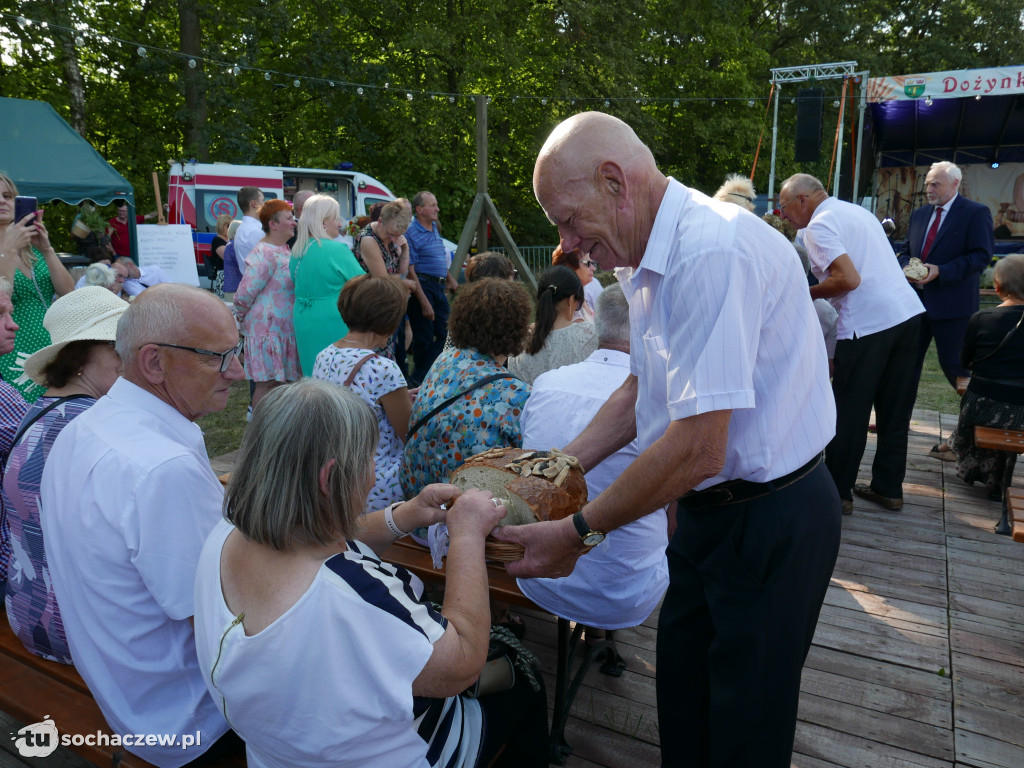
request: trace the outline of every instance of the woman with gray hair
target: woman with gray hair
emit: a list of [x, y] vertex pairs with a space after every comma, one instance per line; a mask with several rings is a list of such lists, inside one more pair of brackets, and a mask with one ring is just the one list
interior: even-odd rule
[[1001, 482], [1007, 454], [1003, 452], [981, 449], [974, 443], [974, 426], [982, 426], [1024, 431], [1024, 329], [1020, 328], [1024, 320], [1024, 254], [1012, 254], [999, 259], [993, 271], [994, 290], [1003, 301], [998, 306], [982, 309], [973, 315], [968, 322], [961, 354], [961, 364], [972, 371], [970, 381], [962, 398], [958, 424], [948, 441], [950, 448], [957, 458], [957, 475], [967, 483], [984, 482], [991, 500], [1001, 500]]
[[335, 198], [324, 195], [314, 195], [305, 201], [297, 227], [297, 232], [289, 266], [295, 289], [293, 320], [301, 370], [304, 376], [312, 375], [317, 355], [326, 347], [346, 335], [348, 329], [337, 309], [338, 297], [345, 282], [365, 272], [348, 246], [337, 240], [342, 224], [339, 205]]
[[[452, 485], [430, 485], [413, 499], [361, 517], [366, 496], [373, 483], [373, 458], [377, 426], [371, 410], [346, 388], [306, 378], [267, 395], [244, 436], [239, 459], [225, 495], [225, 519], [210, 533], [200, 557], [195, 586], [196, 651], [209, 691], [245, 743], [251, 766], [447, 766], [467, 768], [491, 765], [543, 766], [547, 764], [546, 706], [542, 691], [534, 692], [522, 676], [509, 690], [475, 699], [460, 695], [479, 675], [488, 653], [489, 631], [484, 539], [506, 510], [488, 491], [460, 492]], [[407, 530], [445, 520], [450, 533], [445, 602], [440, 612], [421, 598], [422, 582], [404, 569], [381, 560], [380, 554]]]

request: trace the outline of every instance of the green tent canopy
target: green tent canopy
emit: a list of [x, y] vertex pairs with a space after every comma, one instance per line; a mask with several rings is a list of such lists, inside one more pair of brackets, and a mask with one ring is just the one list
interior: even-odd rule
[[119, 198], [126, 199], [134, 209], [134, 194], [132, 186], [82, 137], [47, 102], [0, 97], [0, 169], [15, 181], [20, 194], [37, 197], [41, 203], [56, 200], [75, 205], [89, 199], [99, 205], [106, 205]]

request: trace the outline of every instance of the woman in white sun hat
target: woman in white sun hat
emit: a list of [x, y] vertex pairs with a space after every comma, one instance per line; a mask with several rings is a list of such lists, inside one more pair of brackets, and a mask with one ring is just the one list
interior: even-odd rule
[[129, 304], [104, 287], [88, 286], [60, 297], [47, 311], [42, 322], [53, 342], [28, 357], [23, 367], [30, 378], [46, 388], [45, 393], [30, 406], [15, 437], [4, 479], [4, 490], [8, 498], [6, 523], [0, 532], [14, 548], [8, 572], [5, 601], [9, 623], [28, 650], [40, 656], [66, 664], [72, 663], [56, 599], [50, 585], [47, 559], [42, 539], [38, 498], [43, 465], [59, 432], [105, 394], [120, 374], [123, 366], [114, 348], [118, 321]]

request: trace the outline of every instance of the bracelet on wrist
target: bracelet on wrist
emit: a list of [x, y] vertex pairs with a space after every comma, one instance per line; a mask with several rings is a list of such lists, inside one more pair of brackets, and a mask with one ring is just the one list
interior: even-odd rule
[[401, 530], [397, 525], [394, 519], [394, 509], [404, 503], [404, 501], [400, 501], [392, 504], [387, 507], [384, 512], [384, 519], [389, 531], [399, 538], [406, 536], [408, 532]]

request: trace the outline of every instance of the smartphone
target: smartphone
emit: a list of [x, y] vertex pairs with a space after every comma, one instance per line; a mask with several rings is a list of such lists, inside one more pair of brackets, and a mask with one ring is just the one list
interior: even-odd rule
[[32, 196], [18, 196], [15, 198], [14, 219], [15, 223], [19, 222], [27, 216], [31, 214], [35, 214], [37, 210], [37, 198]]

